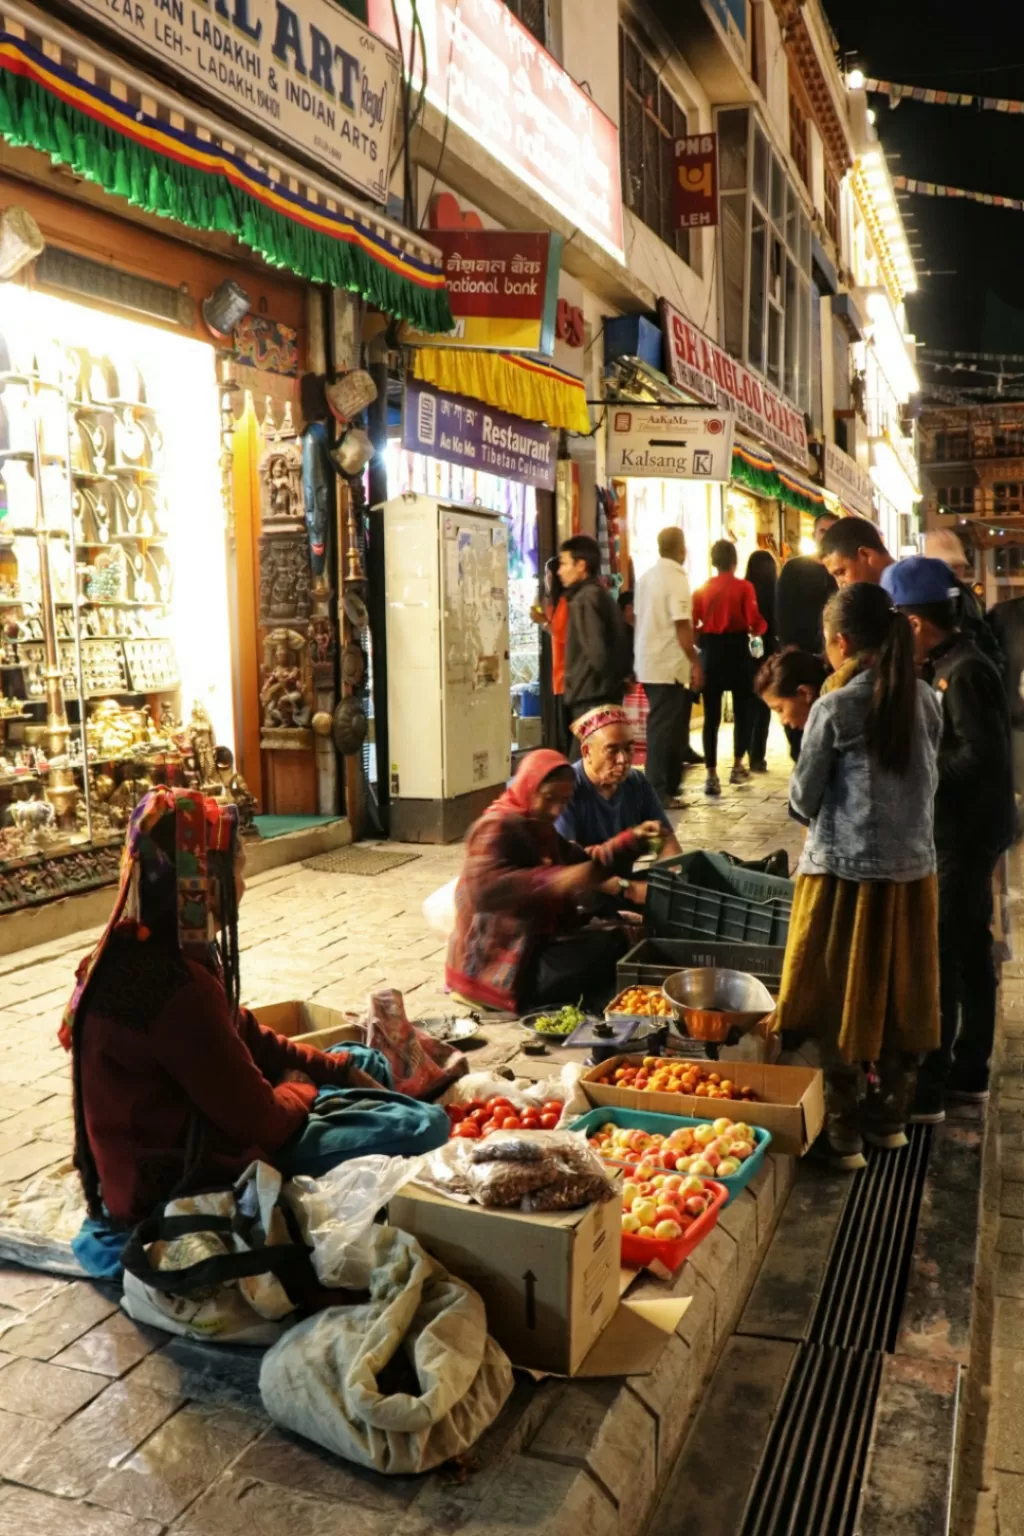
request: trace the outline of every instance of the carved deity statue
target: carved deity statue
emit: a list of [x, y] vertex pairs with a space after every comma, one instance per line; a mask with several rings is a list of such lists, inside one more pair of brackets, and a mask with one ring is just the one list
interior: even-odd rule
[[276, 629], [266, 637], [264, 671], [260, 697], [264, 730], [303, 729], [309, 726], [311, 710], [303, 675], [308, 658], [306, 638], [293, 630]]
[[305, 516], [302, 487], [302, 455], [295, 445], [274, 446], [262, 459], [259, 471], [263, 492], [263, 524], [273, 521], [298, 520]]

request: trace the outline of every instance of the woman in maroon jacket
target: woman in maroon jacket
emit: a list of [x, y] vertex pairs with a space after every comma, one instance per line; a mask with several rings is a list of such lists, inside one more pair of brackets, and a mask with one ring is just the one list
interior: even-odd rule
[[73, 1057], [76, 1159], [90, 1216], [108, 1215], [115, 1223], [135, 1223], [174, 1193], [233, 1181], [254, 1158], [274, 1163], [274, 1153], [303, 1128], [320, 1086], [381, 1086], [351, 1066], [347, 1055], [329, 1055], [274, 1034], [239, 1005], [237, 906], [244, 887], [242, 845], [237, 835], [237, 808], [192, 792], [159, 787], [147, 793], [134, 814], [127, 838], [120, 891], [111, 920], [97, 948], [83, 961], [60, 1035]]

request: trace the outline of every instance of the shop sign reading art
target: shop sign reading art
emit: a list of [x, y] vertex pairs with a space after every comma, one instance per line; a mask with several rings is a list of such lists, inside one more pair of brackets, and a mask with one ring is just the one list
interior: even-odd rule
[[386, 203], [400, 71], [398, 54], [332, 0], [138, 0], [67, 0], [68, 5], [114, 28], [120, 38], [145, 50], [171, 71], [214, 93], [253, 123], [257, 132], [287, 141], [378, 202]]

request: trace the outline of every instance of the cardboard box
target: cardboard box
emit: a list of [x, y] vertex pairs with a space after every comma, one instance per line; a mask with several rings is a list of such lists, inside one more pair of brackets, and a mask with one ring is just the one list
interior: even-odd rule
[[336, 1044], [363, 1043], [364, 1035], [361, 1027], [339, 1011], [314, 1003], [289, 1001], [255, 1008], [251, 1010], [259, 1023], [288, 1038], [324, 1050]]
[[[823, 1076], [819, 1069], [734, 1061], [718, 1066], [718, 1070], [740, 1086], [751, 1086], [759, 1096], [755, 1102], [725, 1100], [675, 1094], [645, 1092], [597, 1081], [622, 1065], [641, 1063], [642, 1054], [617, 1056], [584, 1074], [581, 1085], [589, 1101], [596, 1106], [614, 1105], [656, 1113], [712, 1120], [721, 1117], [760, 1126], [772, 1132], [774, 1151], [803, 1157], [821, 1131], [825, 1115]], [[714, 1064], [707, 1064], [703, 1070], [715, 1070]]]
[[527, 1214], [458, 1203], [415, 1185], [407, 1185], [390, 1203], [389, 1222], [414, 1236], [425, 1250], [454, 1275], [472, 1285], [484, 1299], [490, 1331], [518, 1367], [564, 1375], [575, 1374], [616, 1311], [619, 1303], [621, 1208], [617, 1199], [569, 1212]]

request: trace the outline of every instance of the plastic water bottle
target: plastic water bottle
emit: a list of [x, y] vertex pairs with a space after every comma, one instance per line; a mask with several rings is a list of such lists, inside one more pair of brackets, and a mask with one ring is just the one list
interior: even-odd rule
[[761, 660], [764, 655], [764, 646], [763, 639], [759, 636], [751, 636], [749, 639], [749, 649], [751, 657], [757, 660]]

